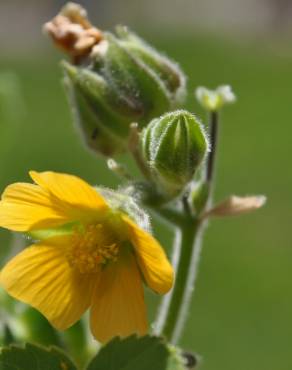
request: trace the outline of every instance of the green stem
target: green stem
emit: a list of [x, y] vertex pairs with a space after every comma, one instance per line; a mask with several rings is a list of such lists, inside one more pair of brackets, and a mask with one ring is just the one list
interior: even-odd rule
[[[181, 265], [183, 265], [182, 270], [182, 276], [181, 280], [184, 281], [184, 285], [182, 289], [180, 305], [176, 311], [176, 319], [172, 321], [174, 321], [174, 325], [170, 336], [169, 336], [171, 343], [176, 344], [179, 342], [181, 336], [184, 329], [185, 325], [190, 309], [191, 300], [195, 289], [195, 285], [197, 278], [199, 269], [199, 265], [202, 247], [202, 234], [204, 230], [203, 224], [197, 223], [193, 232], [191, 233], [193, 236], [192, 240], [190, 235], [182, 239], [182, 252], [184, 248], [191, 250], [190, 252], [186, 252], [184, 257], [182, 253], [181, 259], [182, 259]], [[175, 303], [173, 305], [175, 308]]]
[[215, 163], [217, 150], [218, 132], [219, 116], [218, 111], [213, 111], [211, 112], [210, 113], [209, 120], [210, 142], [211, 148], [211, 152], [210, 152], [207, 160], [206, 177], [206, 182], [210, 185], [212, 182], [214, 178], [215, 169]]
[[[197, 267], [197, 263], [192, 265], [190, 262], [193, 258], [196, 249], [192, 248], [196, 245], [197, 236], [200, 229], [200, 224], [191, 217], [186, 217], [184, 222], [179, 229], [175, 249], [177, 254], [179, 254], [179, 260], [176, 272], [176, 280], [175, 285], [170, 296], [166, 297], [164, 302], [162, 304], [160, 314], [164, 316], [163, 323], [158, 318], [157, 327], [157, 331], [167, 337], [173, 345], [177, 342], [183, 327], [188, 309], [188, 304], [195, 280]], [[190, 276], [192, 276], [192, 281], [190, 281]], [[164, 313], [162, 311], [164, 305]]]
[[177, 226], [182, 225], [183, 225], [184, 221], [184, 214], [178, 210], [169, 207], [155, 208], [148, 204], [146, 205], [158, 216], [164, 221], [166, 221], [173, 226], [179, 227]]
[[88, 346], [86, 334], [83, 321], [79, 320], [78, 322], [63, 333], [64, 341], [65, 339], [66, 348], [70, 353], [72, 357], [76, 362], [80, 366], [84, 366], [88, 361]]

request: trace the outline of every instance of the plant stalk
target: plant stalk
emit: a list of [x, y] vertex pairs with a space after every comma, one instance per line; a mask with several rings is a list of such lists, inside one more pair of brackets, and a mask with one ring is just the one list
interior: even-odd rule
[[219, 115], [217, 111], [211, 111], [210, 114], [209, 120], [210, 142], [211, 150], [208, 157], [207, 161], [206, 176], [206, 182], [210, 185], [212, 182], [214, 177], [215, 171], [215, 163], [216, 155], [217, 151], [216, 151], [218, 139], [218, 131]]
[[169, 299], [170, 300], [163, 324], [160, 323], [160, 333], [166, 336], [171, 343], [176, 344], [178, 335], [178, 331], [180, 331], [177, 326], [179, 322], [178, 318], [182, 319], [181, 317], [181, 311], [185, 305], [186, 291], [190, 291], [187, 286], [190, 275], [194, 276], [194, 271], [192, 272], [189, 270], [196, 268], [190, 264], [193, 253], [193, 246], [194, 246], [198, 230], [198, 225], [193, 218], [188, 218], [178, 230], [179, 236], [177, 240], [176, 253], [179, 254], [179, 260], [177, 265], [175, 285]]

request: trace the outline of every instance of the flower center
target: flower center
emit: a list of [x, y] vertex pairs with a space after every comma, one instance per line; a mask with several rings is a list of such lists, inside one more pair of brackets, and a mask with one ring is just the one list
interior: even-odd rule
[[91, 224], [81, 229], [79, 228], [75, 230], [73, 234], [70, 248], [67, 254], [67, 258], [71, 266], [77, 268], [82, 273], [89, 273], [98, 272], [101, 266], [109, 262], [114, 262], [117, 260], [119, 251], [119, 244], [117, 238], [112, 231], [102, 224]]

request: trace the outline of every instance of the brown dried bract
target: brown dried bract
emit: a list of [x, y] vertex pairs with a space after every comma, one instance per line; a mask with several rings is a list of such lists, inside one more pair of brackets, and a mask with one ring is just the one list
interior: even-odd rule
[[72, 3], [68, 3], [63, 7], [58, 15], [44, 25], [44, 29], [53, 39], [56, 45], [71, 56], [76, 60], [89, 55], [93, 47], [100, 42], [103, 38], [102, 32], [91, 25], [87, 18], [87, 13], [85, 9], [78, 4]]
[[211, 209], [205, 212], [202, 216], [202, 218], [213, 217], [220, 217], [233, 216], [240, 215], [246, 213], [251, 212], [262, 207], [266, 202], [266, 197], [262, 195], [251, 196], [241, 197], [232, 195], [228, 198], [220, 203], [216, 205]]

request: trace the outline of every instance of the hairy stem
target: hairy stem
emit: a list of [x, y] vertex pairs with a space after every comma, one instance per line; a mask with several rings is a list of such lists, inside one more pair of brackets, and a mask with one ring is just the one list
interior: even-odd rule
[[213, 181], [214, 175], [215, 162], [217, 145], [218, 137], [218, 127], [219, 119], [218, 112], [213, 110], [210, 114], [209, 122], [210, 138], [211, 151], [207, 160], [206, 179], [206, 180], [209, 185]]
[[176, 316], [175, 324], [169, 337], [172, 344], [176, 344], [178, 343], [183, 332], [190, 309], [191, 301], [195, 288], [195, 286], [199, 270], [199, 265], [202, 247], [202, 235], [204, 228], [202, 224], [197, 226], [194, 234], [193, 239], [186, 237], [184, 242], [182, 238], [182, 248], [190, 248], [191, 252], [188, 260], [186, 260], [185, 271], [186, 274], [184, 278], [185, 283], [182, 295], [180, 307], [178, 308]]
[[[179, 229], [177, 239], [175, 254], [177, 259], [176, 278], [175, 286], [174, 287], [169, 298], [164, 298], [169, 300], [167, 306], [167, 312], [164, 312], [164, 318], [163, 323], [158, 321], [158, 328], [159, 332], [166, 336], [173, 344], [177, 343], [179, 337], [184, 323], [186, 319], [181, 317], [182, 309], [187, 313], [188, 309], [186, 307], [187, 303], [186, 298], [192, 290], [194, 282], [190, 282], [189, 276], [197, 276], [193, 270], [198, 266], [193, 266], [189, 263], [192, 260], [193, 250], [198, 232], [199, 228], [194, 219], [189, 217]], [[163, 302], [166, 308], [166, 301]], [[187, 301], [191, 301], [189, 297]]]
[[[163, 332], [168, 316], [168, 314], [173, 295], [173, 289], [172, 291], [165, 295], [163, 298], [158, 311], [157, 318], [154, 325], [154, 334], [159, 335]], [[179, 229], [176, 229], [174, 240], [172, 256], [171, 260], [171, 264], [176, 272], [178, 268], [178, 264], [180, 260], [181, 246], [181, 237], [182, 235]]]

